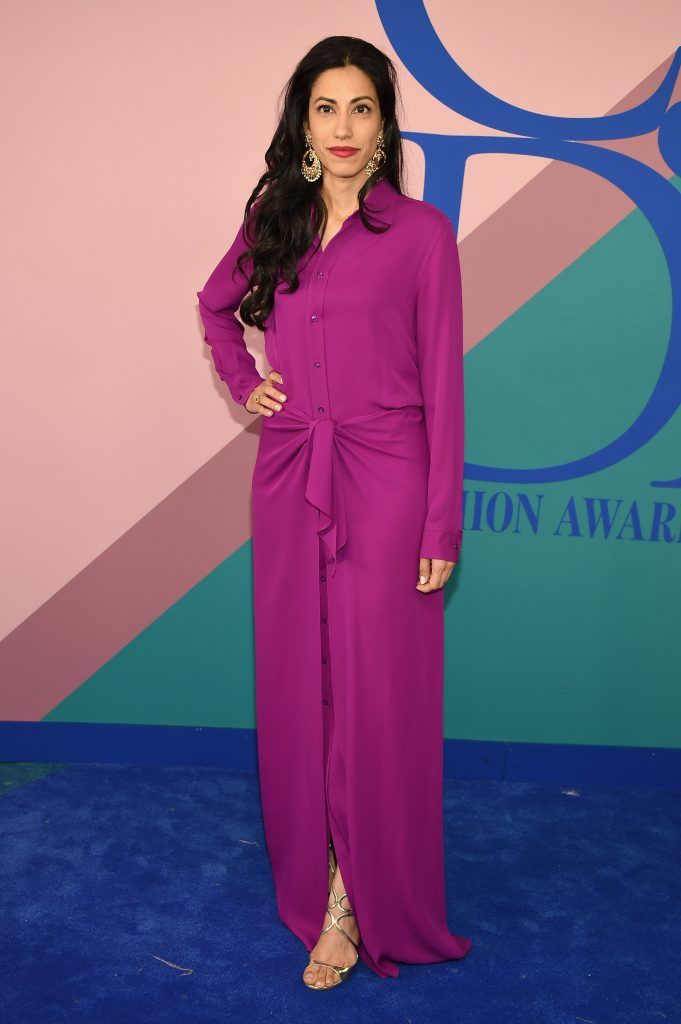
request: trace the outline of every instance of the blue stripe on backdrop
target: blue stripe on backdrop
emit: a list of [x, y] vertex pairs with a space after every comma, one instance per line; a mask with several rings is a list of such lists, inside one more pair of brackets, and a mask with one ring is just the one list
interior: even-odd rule
[[[222, 766], [256, 771], [257, 766], [256, 731], [249, 729], [183, 726], [158, 726], [97, 723], [31, 722], [0, 722], [0, 762], [44, 762]], [[500, 780], [507, 781], [641, 785], [681, 787], [681, 749], [563, 744], [520, 743], [447, 739], [444, 743], [444, 775], [448, 778]]]

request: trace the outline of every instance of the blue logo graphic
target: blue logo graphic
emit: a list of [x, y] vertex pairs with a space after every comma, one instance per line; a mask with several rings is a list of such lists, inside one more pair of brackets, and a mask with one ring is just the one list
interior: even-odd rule
[[[654, 170], [631, 156], [588, 144], [595, 140], [635, 138], [657, 130], [660, 155], [675, 174], [681, 173], [681, 102], [668, 107], [681, 65], [681, 47], [676, 52], [669, 69], [654, 94], [634, 108], [611, 115], [587, 118], [553, 117], [509, 104], [481, 87], [463, 71], [442, 44], [420, 0], [377, 0], [377, 12], [398, 56], [414, 77], [438, 100], [470, 120], [522, 138], [454, 136], [404, 132], [403, 137], [415, 141], [424, 151], [426, 163], [425, 199], [441, 208], [458, 228], [464, 170], [467, 157], [483, 153], [513, 153], [565, 161], [599, 175], [626, 194], [647, 219], [662, 248], [669, 274], [672, 299], [672, 316], [666, 354], [657, 381], [642, 411], [620, 436], [590, 455], [558, 465], [531, 469], [514, 469], [465, 463], [466, 479], [514, 482], [561, 481], [591, 474], [616, 464], [638, 451], [663, 428], [681, 405], [681, 331], [678, 312], [681, 296], [681, 195], [672, 184]], [[669, 481], [650, 481], [654, 487], [681, 487], [681, 476]]]

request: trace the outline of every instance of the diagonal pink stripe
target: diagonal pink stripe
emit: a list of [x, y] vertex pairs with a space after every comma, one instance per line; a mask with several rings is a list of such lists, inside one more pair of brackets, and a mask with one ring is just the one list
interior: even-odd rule
[[15, 629], [0, 644], [0, 719], [12, 721], [39, 720], [240, 546], [250, 538], [250, 482], [260, 430], [259, 416], [247, 429], [198, 470]]

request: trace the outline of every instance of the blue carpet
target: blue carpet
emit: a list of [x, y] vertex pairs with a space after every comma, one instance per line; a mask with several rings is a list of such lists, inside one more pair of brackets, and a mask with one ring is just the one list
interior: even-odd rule
[[253, 773], [220, 768], [79, 765], [58, 766], [32, 775], [22, 766], [21, 784], [10, 785], [11, 765], [3, 765], [4, 790], [0, 799], [2, 967], [0, 1009], [2, 1024], [86, 1022], [90, 1024], [196, 1024], [245, 1020], [250, 1024], [263, 1021], [414, 1022], [517, 1024], [681, 1024], [681, 874], [679, 870], [681, 811], [679, 790], [609, 786], [562, 787], [520, 783], [445, 780], [446, 857], [450, 928], [472, 938], [473, 948], [464, 960], [432, 965], [401, 965], [398, 979], [378, 979], [361, 961], [347, 983], [325, 993], [307, 990], [300, 977], [308, 958], [303, 946], [278, 919], [262, 828], [257, 778]]

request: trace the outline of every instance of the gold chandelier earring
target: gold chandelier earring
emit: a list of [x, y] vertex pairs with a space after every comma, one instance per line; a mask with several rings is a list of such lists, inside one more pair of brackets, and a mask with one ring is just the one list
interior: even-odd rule
[[312, 146], [311, 136], [306, 131], [305, 136], [307, 147], [303, 155], [301, 163], [301, 172], [308, 182], [313, 182], [318, 180], [322, 173], [322, 166], [318, 156]]
[[378, 136], [376, 149], [374, 154], [368, 162], [366, 166], [366, 173], [369, 178], [386, 160], [386, 154], [384, 148], [384, 143], [383, 132], [381, 129]]

